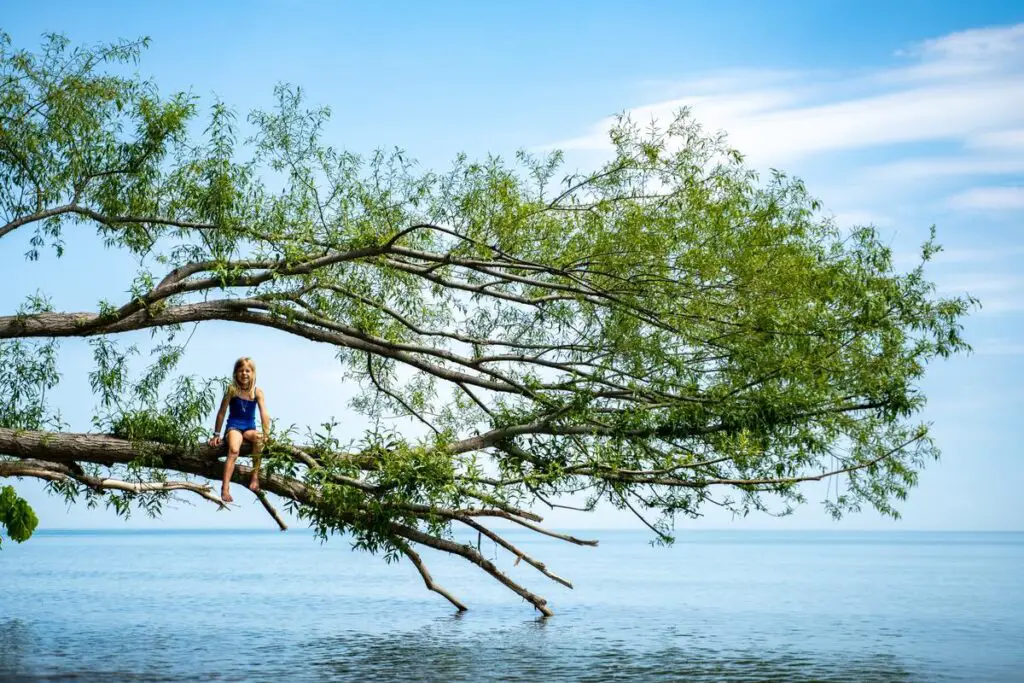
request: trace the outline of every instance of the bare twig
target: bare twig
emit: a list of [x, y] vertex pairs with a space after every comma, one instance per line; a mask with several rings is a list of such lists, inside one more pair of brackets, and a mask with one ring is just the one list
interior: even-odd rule
[[436, 537], [409, 526], [393, 522], [388, 525], [392, 533], [417, 543], [463, 557], [483, 570], [508, 588], [528, 601], [545, 616], [552, 616], [553, 612], [547, 606], [547, 601], [518, 584], [501, 571], [475, 549], [469, 546], [456, 543], [447, 539]]
[[468, 517], [458, 517], [459, 521], [481, 533], [516, 556], [516, 563], [523, 560], [551, 579], [571, 589], [574, 587], [569, 581], [551, 572], [546, 568], [545, 564], [536, 560], [522, 551], [499, 535], [495, 533], [485, 526]]
[[266, 510], [268, 512], [278, 525], [281, 531], [286, 531], [288, 527], [278, 512], [270, 502], [266, 494], [262, 491], [255, 491], [254, 494]]
[[86, 474], [80, 469], [69, 464], [55, 463], [37, 460], [21, 460], [19, 461], [0, 461], [0, 477], [32, 477], [51, 481], [74, 480], [97, 491], [108, 490], [117, 490], [138, 494], [177, 491], [185, 491], [194, 493], [222, 508], [228, 508], [221, 499], [214, 495], [210, 486], [184, 481], [128, 482], [116, 479], [95, 477]]
[[428, 589], [441, 595], [454, 605], [459, 612], [467, 611], [467, 607], [442, 587], [435, 582], [421, 558], [406, 542], [400, 539], [393, 539], [394, 543], [399, 550], [408, 557], [419, 572], [425, 584]]

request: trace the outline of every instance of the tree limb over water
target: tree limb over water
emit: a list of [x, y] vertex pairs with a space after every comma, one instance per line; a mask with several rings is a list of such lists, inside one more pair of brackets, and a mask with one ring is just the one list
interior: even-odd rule
[[[51, 36], [38, 53], [16, 50], [5, 36], [0, 45], [0, 250], [29, 231], [29, 261], [51, 248], [61, 256], [65, 231], [95, 230], [96, 240], [133, 257], [139, 269], [123, 300], [98, 302], [91, 311], [57, 311], [41, 293], [0, 318], [0, 477], [43, 479], [54, 494], [128, 515], [134, 507], [156, 515], [171, 496], [188, 493], [222, 506], [204, 482], [222, 475], [217, 451], [202, 444], [222, 380], [179, 374], [191, 330], [214, 321], [268, 329], [335, 348], [341, 373], [362, 390], [351, 407], [367, 419], [364, 439], [343, 444], [334, 425], [279, 432], [268, 445], [260, 485], [321, 535], [350, 534], [358, 548], [413, 562], [426, 584], [461, 610], [466, 606], [432, 579], [416, 545], [463, 557], [548, 616], [550, 607], [471, 546], [454, 542], [453, 529], [475, 531], [558, 584], [572, 585], [483, 521], [498, 518], [573, 544], [597, 544], [544, 528], [535, 508], [610, 505], [640, 518], [662, 540], [671, 540], [676, 517], [698, 517], [709, 503], [735, 512], [784, 513], [803, 500], [800, 484], [826, 478], [836, 482], [824, 504], [835, 517], [868, 506], [891, 516], [937, 450], [917, 416], [925, 400], [918, 387], [928, 361], [968, 350], [960, 332], [971, 298], [936, 298], [922, 267], [939, 247], [925, 243], [920, 267], [901, 273], [872, 227], [840, 232], [799, 181], [776, 172], [762, 181], [721, 136], [706, 134], [684, 110], [664, 129], [643, 129], [623, 118], [611, 129], [612, 159], [594, 173], [565, 173], [560, 154], [474, 161], [461, 155], [447, 172], [422, 171], [398, 149], [359, 157], [325, 142], [328, 109], [307, 109], [299, 88], [279, 87], [273, 109], [250, 113], [242, 143], [233, 111], [216, 103], [201, 138], [188, 134], [198, 106], [186, 93], [163, 98], [152, 83], [107, 68], [139, 59], [145, 41], [82, 49]], [[51, 404], [60, 382], [59, 344], [68, 338], [86, 338], [93, 352], [94, 433], [73, 433]], [[8, 486], [0, 498], [0, 522], [14, 540], [28, 538], [35, 518]], [[152, 333], [149, 361], [121, 335], [141, 330]], [[383, 417], [408, 418], [404, 432], [380, 428]], [[268, 496], [259, 500], [280, 527], [286, 526]], [[252, 472], [239, 465], [233, 477], [243, 483]]]

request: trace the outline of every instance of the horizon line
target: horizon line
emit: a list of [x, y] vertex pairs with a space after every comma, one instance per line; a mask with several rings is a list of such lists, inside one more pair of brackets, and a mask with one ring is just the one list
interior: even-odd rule
[[[867, 528], [835, 529], [810, 527], [786, 529], [765, 529], [718, 527], [689, 529], [676, 532], [676, 536], [686, 533], [701, 532], [783, 532], [874, 533], [1024, 533], [1024, 528], [1018, 529], [874, 529]], [[269, 527], [155, 527], [67, 527], [37, 528], [34, 533], [47, 532], [177, 532], [185, 531], [194, 532], [210, 531], [215, 532], [255, 532], [283, 533], [280, 529]], [[639, 528], [609, 527], [551, 527], [555, 531], [594, 532], [636, 532], [649, 533], [645, 529]], [[307, 527], [291, 527], [285, 531], [312, 531]]]

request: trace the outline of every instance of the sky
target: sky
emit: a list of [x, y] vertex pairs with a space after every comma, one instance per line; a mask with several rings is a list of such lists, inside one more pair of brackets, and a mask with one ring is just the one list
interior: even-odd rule
[[[469, 3], [356, 3], [283, 1], [209, 3], [63, 2], [4, 4], [0, 24], [18, 47], [36, 48], [44, 32], [62, 32], [78, 44], [148, 36], [153, 40], [137, 69], [165, 92], [191, 90], [206, 106], [219, 98], [243, 115], [255, 107], [270, 107], [275, 83], [302, 85], [310, 103], [332, 107], [328, 141], [357, 152], [398, 145], [427, 168], [444, 169], [458, 153], [511, 155], [516, 149], [564, 149], [570, 167], [593, 168], [610, 153], [605, 134], [612, 116], [628, 111], [638, 121], [664, 120], [683, 105], [711, 130], [722, 130], [756, 169], [778, 168], [801, 178], [842, 226], [873, 224], [887, 236], [901, 265], [909, 268], [933, 224], [945, 249], [927, 271], [941, 295], [973, 294], [983, 303], [964, 325], [974, 353], [931, 366], [922, 386], [930, 401], [924, 413], [944, 456], [925, 470], [896, 522], [867, 511], [833, 523], [818, 504], [825, 487], [807, 489], [810, 503], [788, 518], [752, 517], [736, 520], [710, 511], [705, 519], [680, 520], [678, 528], [1024, 530], [1024, 463], [1018, 426], [1024, 406], [1024, 7], [1014, 2], [664, 2]], [[331, 350], [265, 331], [252, 332], [216, 323], [197, 330], [184, 371], [225, 376], [237, 355], [254, 356], [271, 413], [284, 424], [316, 424], [334, 415], [356, 433], [361, 426], [346, 408], [352, 389], [343, 385]], [[133, 274], [132, 264], [85, 233], [68, 234], [65, 258], [25, 263], [28, 236], [12, 234], [0, 247], [0, 310], [13, 312], [29, 293], [45, 291], [59, 310], [95, 310], [99, 299], [121, 300]], [[157, 521], [138, 516], [126, 523], [101, 510], [68, 509], [31, 482], [16, 486], [36, 509], [43, 528], [122, 527], [269, 527], [273, 524], [250, 495], [232, 512], [215, 512], [209, 505], [179, 506]], [[88, 347], [71, 339], [63, 347], [59, 406], [74, 430], [89, 430]], [[584, 528], [638, 527], [640, 522], [611, 509], [587, 516], [563, 512], [547, 516], [553, 526]]]

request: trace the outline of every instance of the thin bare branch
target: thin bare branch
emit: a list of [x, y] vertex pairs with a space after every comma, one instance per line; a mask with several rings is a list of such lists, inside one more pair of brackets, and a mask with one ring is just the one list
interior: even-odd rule
[[281, 531], [286, 531], [288, 527], [283, 519], [273, 505], [272, 505], [267, 496], [263, 491], [255, 491], [254, 494], [268, 513], [278, 525]]
[[629, 501], [627, 495], [620, 491], [616, 491], [619, 498], [636, 518], [640, 520], [644, 525], [664, 541], [671, 541], [672, 537], [664, 533], [659, 530], [646, 519]]
[[55, 481], [71, 479], [98, 491], [111, 491], [115, 490], [138, 494], [155, 493], [175, 491], [184, 491], [196, 494], [222, 508], [227, 508], [226, 504], [214, 494], [210, 486], [184, 481], [128, 482], [116, 479], [90, 476], [66, 464], [29, 459], [17, 461], [0, 461], [0, 476], [13, 477], [31, 477]]
[[392, 533], [417, 543], [453, 554], [461, 556], [482, 569], [508, 588], [528, 601], [545, 616], [553, 616], [553, 612], [547, 606], [546, 600], [521, 586], [510, 578], [471, 546], [456, 543], [447, 539], [432, 536], [412, 527], [397, 523], [390, 523], [389, 528]]
[[400, 539], [393, 539], [393, 542], [399, 550], [409, 558], [420, 574], [428, 590], [438, 593], [448, 600], [460, 612], [467, 611], [467, 607], [434, 581], [430, 573], [419, 555], [410, 547], [408, 543]]
[[485, 526], [468, 517], [458, 517], [457, 519], [464, 524], [481, 533], [516, 556], [516, 563], [522, 560], [553, 580], [571, 589], [574, 587], [569, 581], [549, 571], [543, 563], [538, 561], [520, 550], [515, 546]]
[[378, 380], [373, 371], [373, 358], [372, 354], [366, 353], [366, 364], [368, 376], [378, 391], [388, 396], [397, 402], [410, 414], [417, 418], [420, 422], [428, 427], [436, 434], [440, 436], [441, 432], [430, 422], [398, 395], [382, 385]]

